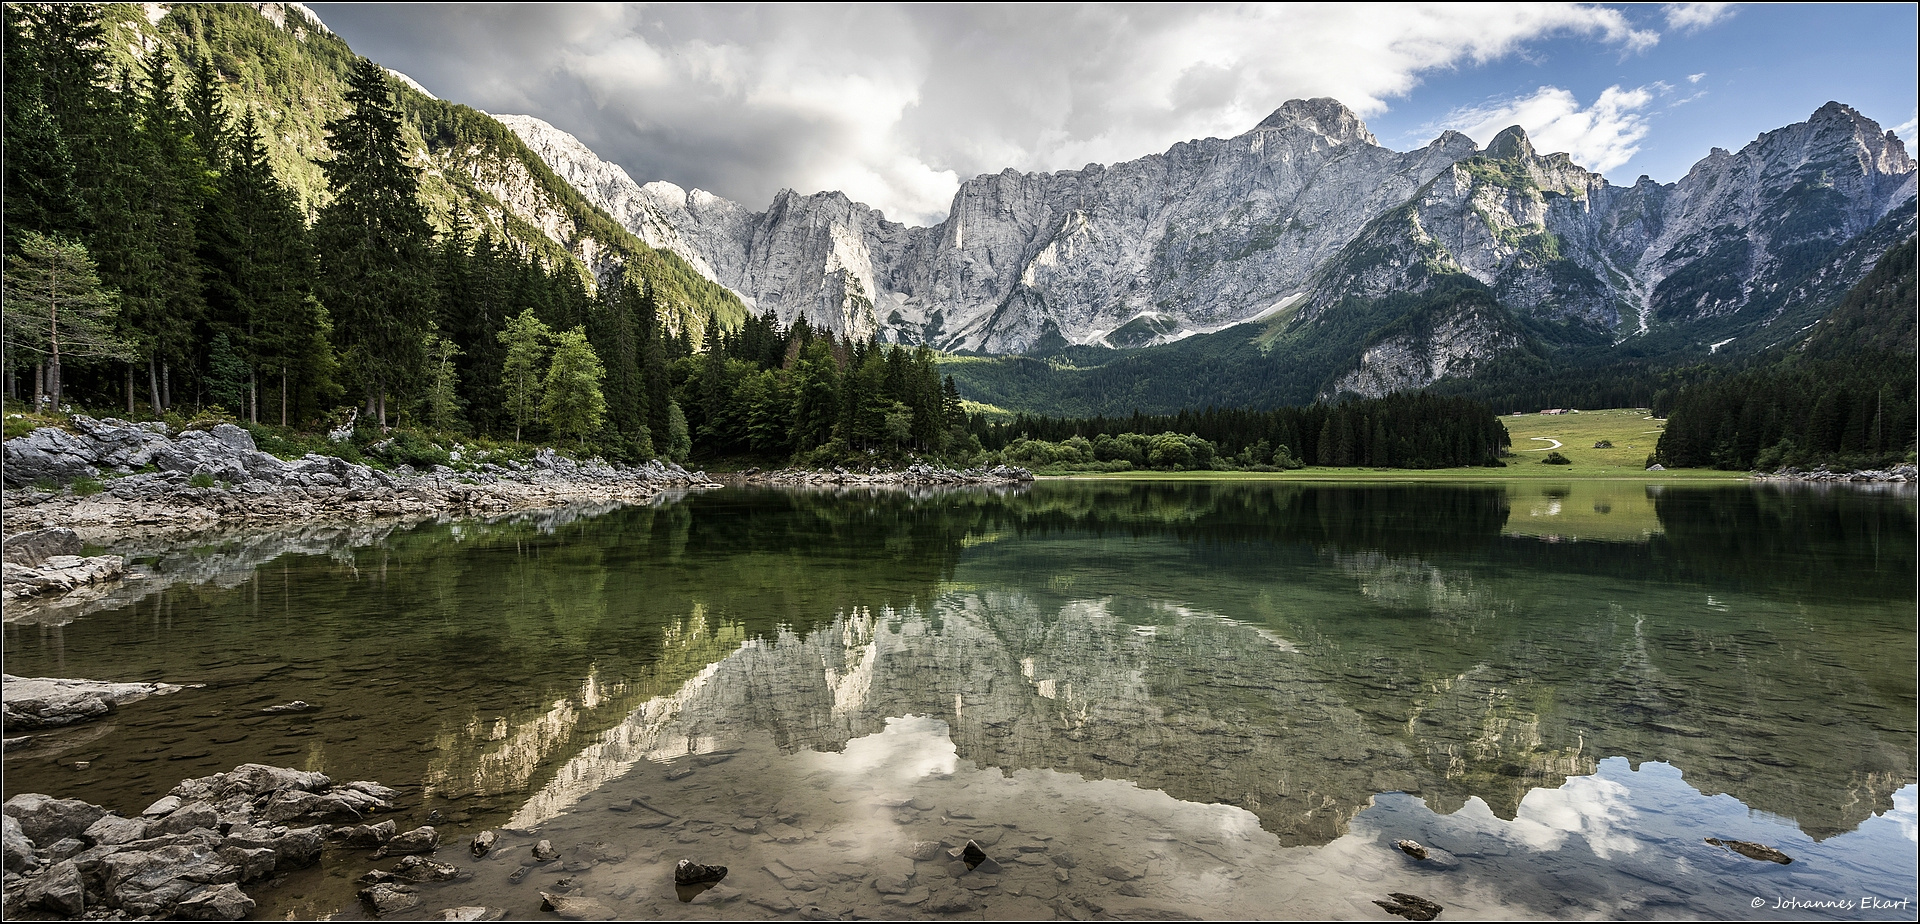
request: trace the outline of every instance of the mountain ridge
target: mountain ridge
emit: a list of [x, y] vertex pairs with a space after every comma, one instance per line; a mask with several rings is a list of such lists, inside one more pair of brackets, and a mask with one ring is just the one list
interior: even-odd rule
[[1421, 290], [1433, 274], [1465, 274], [1486, 285], [1520, 322], [1537, 326], [1554, 345], [1594, 347], [1736, 315], [1755, 305], [1778, 311], [1779, 292], [1914, 196], [1915, 166], [1899, 139], [1845, 104], [1830, 102], [1804, 121], [1763, 134], [1737, 152], [1715, 149], [1677, 182], [1616, 186], [1561, 154], [1540, 155], [1517, 125], [1498, 134], [1484, 150], [1455, 131], [1407, 153], [1382, 148], [1358, 117], [1335, 99], [1287, 101], [1249, 132], [1227, 139], [1196, 139], [1129, 162], [1045, 173], [987, 173], [962, 183], [947, 219], [924, 228], [901, 225], [837, 192], [781, 193], [760, 213], [700, 190], [612, 175], [579, 139], [531, 117], [501, 117], [564, 176], [612, 177], [582, 192], [654, 247], [674, 251], [753, 308], [852, 334], [981, 354], [1035, 352], [1073, 344], [1128, 347], [1166, 343], [1291, 309], [1297, 323], [1311, 323], [1342, 300]]

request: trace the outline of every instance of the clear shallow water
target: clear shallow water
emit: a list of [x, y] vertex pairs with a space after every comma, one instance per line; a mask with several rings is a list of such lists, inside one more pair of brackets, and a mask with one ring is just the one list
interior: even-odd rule
[[[1156, 916], [1377, 918], [1387, 891], [1416, 892], [1460, 912], [1507, 917], [1784, 917], [1827, 914], [1775, 903], [1915, 897], [1914, 496], [1755, 488], [1343, 486], [1054, 483], [1014, 493], [828, 495], [729, 489], [661, 505], [381, 531], [297, 531], [150, 551], [157, 580], [93, 611], [9, 612], [4, 645], [9, 673], [207, 683], [7, 753], [6, 792], [51, 791], [135, 812], [180, 779], [259, 759], [409, 787], [404, 823], [439, 810], [448, 841], [488, 826], [526, 831], [419, 909], [483, 903], [529, 917], [559, 879], [631, 916], [717, 918], [849, 912], [872, 917]], [[340, 907], [369, 860], [347, 857], [263, 895], [265, 912], [322, 914]], [[916, 840], [984, 843], [1003, 872], [953, 876], [946, 858], [907, 860]], [[681, 855], [734, 868], [722, 887], [681, 904], [667, 873]], [[1767, 842], [1797, 859], [1783, 868], [1705, 845], [1706, 836]], [[573, 853], [508, 883], [541, 836]], [[1405, 836], [1439, 849], [1440, 862], [1413, 863], [1388, 845]], [[1906, 908], [1833, 910], [1835, 918], [1912, 917]], [[272, 717], [257, 710], [298, 698], [321, 707]]]

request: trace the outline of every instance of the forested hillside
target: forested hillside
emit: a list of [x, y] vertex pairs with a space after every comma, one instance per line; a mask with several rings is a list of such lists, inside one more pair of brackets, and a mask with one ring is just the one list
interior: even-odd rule
[[[505, 430], [499, 334], [509, 317], [530, 309], [553, 331], [592, 328], [616, 382], [638, 378], [639, 353], [612, 341], [623, 284], [645, 292], [655, 337], [697, 342], [710, 327], [737, 326], [746, 316], [736, 297], [696, 275], [678, 257], [652, 250], [595, 210], [491, 118], [400, 85], [295, 8], [181, 4], [155, 20], [141, 6], [6, 5], [7, 392], [151, 414], [218, 406], [247, 419], [319, 427], [340, 404], [358, 405], [370, 416], [497, 434]], [[90, 271], [31, 299], [25, 289], [65, 266]], [[97, 288], [92, 314], [59, 312], [78, 294], [68, 283]], [[112, 336], [73, 339], [89, 323]], [[641, 325], [639, 298], [624, 309]]]
[[1726, 371], [1660, 396], [1652, 410], [1670, 419], [1655, 454], [1664, 465], [1767, 470], [1823, 464], [1851, 468], [1877, 466], [1914, 458], [1916, 432], [1915, 275], [1914, 237], [1884, 253], [1868, 276], [1846, 294], [1840, 305], [1803, 341], [1770, 353], [1742, 368]]
[[[444, 334], [474, 395], [473, 416], [484, 431], [498, 415], [490, 396], [495, 334], [507, 314], [533, 306], [559, 330], [581, 324], [603, 278], [630, 274], [654, 296], [663, 326], [698, 341], [710, 324], [737, 325], [746, 313], [732, 294], [701, 278], [675, 256], [652, 250], [592, 208], [496, 121], [392, 81], [295, 7], [178, 5], [156, 20], [139, 6], [6, 6], [7, 251], [17, 255], [22, 234], [37, 231], [85, 248], [105, 287], [118, 294], [117, 348], [97, 356], [67, 354], [49, 394], [130, 408], [137, 397], [155, 411], [217, 404], [244, 415], [308, 424], [346, 399], [377, 415], [424, 400], [429, 335]], [[345, 288], [352, 229], [328, 222], [365, 206], [339, 201], [354, 172], [391, 153], [382, 181], [418, 221], [390, 228], [395, 290], [358, 299]], [[342, 140], [369, 104], [387, 113], [386, 152], [354, 151]], [[9, 394], [23, 392], [18, 377], [52, 343], [9, 329]]]

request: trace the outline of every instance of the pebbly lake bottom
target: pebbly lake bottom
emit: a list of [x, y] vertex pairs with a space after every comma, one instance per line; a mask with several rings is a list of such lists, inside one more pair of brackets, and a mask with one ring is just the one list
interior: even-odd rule
[[[127, 551], [154, 573], [147, 584], [91, 604], [6, 613], [8, 672], [205, 684], [6, 750], [6, 794], [43, 790], [135, 813], [178, 780], [257, 760], [401, 787], [401, 829], [432, 820], [463, 880], [419, 886], [413, 918], [468, 904], [539, 920], [542, 891], [593, 900], [609, 918], [1379, 918], [1391, 892], [1418, 894], [1457, 915], [1535, 918], [1911, 918], [1915, 862], [1913, 496], [1573, 484], [1556, 487], [1043, 484], [1019, 493], [717, 491], [647, 508], [594, 508], [323, 534], [293, 531]], [[355, 879], [394, 862], [335, 846], [319, 866], [257, 891], [260, 918], [367, 916]], [[730, 867], [721, 885], [681, 901], [671, 875], [678, 859]], [[1705, 843], [1706, 837], [1767, 843], [1794, 859], [1782, 866]], [[968, 870], [949, 853], [971, 840], [999, 867]], [[501, 831], [501, 845], [479, 860], [464, 849], [479, 830]], [[1431, 850], [1420, 862], [1391, 846], [1405, 837]], [[311, 711], [265, 712], [297, 698]], [[560, 856], [535, 861], [541, 839]]]
[[[892, 718], [883, 732], [855, 740], [841, 753], [783, 753], [765, 734], [715, 743], [725, 749], [638, 768], [536, 826], [508, 832], [489, 856], [471, 863], [465, 881], [421, 886], [422, 909], [483, 906], [520, 920], [543, 918], [542, 891], [588, 899], [610, 920], [715, 920], [795, 916], [811, 919], [1158, 920], [1383, 919], [1375, 901], [1410, 892], [1441, 905], [1454, 919], [1804, 919], [1819, 902], [1833, 902], [1839, 919], [1911, 919], [1915, 787], [1901, 789], [1895, 810], [1827, 843], [1814, 842], [1784, 820], [1753, 813], [1732, 798], [1703, 796], [1666, 764], [1602, 760], [1596, 773], [1528, 794], [1514, 819], [1500, 819], [1478, 798], [1448, 816], [1435, 813], [1416, 795], [1382, 794], [1348, 822], [1348, 832], [1325, 846], [1283, 847], [1243, 808], [1190, 803], [1119, 780], [1091, 780], [1060, 771], [984, 769], [957, 758], [945, 723], [928, 716]], [[672, 869], [682, 858], [729, 867], [727, 878], [709, 889], [675, 888]], [[1749, 859], [1703, 842], [1710, 836], [1776, 844], [1795, 858], [1788, 866]], [[989, 860], [973, 870], [953, 855], [972, 842]], [[1401, 838], [1417, 840], [1430, 854], [1418, 861], [1391, 845]], [[544, 839], [560, 853], [542, 863], [531, 850]]]

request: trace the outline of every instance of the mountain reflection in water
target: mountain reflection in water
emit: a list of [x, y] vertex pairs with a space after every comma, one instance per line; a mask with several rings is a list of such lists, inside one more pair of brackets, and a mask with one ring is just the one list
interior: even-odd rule
[[[1142, 913], [1177, 899], [1204, 916], [1266, 915], [1300, 897], [1255, 890], [1233, 873], [1267, 861], [1379, 895], [1404, 864], [1384, 843], [1411, 836], [1480, 873], [1421, 886], [1482, 914], [1746, 916], [1749, 898], [1783, 889], [1894, 888], [1914, 876], [1914, 496], [1753, 488], [1645, 489], [1571, 482], [1534, 498], [1529, 487], [1050, 482], [1012, 493], [718, 491], [652, 507], [342, 533], [334, 545], [310, 533], [145, 552], [155, 590], [41, 618], [8, 611], [9, 672], [211, 683], [122, 710], [112, 749], [79, 778], [60, 762], [89, 748], [75, 732], [48, 735], [45, 750], [7, 752], [7, 793], [45, 789], [135, 811], [177, 779], [263, 759], [411, 786], [449, 819], [447, 839], [487, 826], [588, 831], [620, 795], [655, 803], [693, 785], [733, 793], [674, 822], [598, 834], [671, 854], [693, 837], [751, 855], [778, 825], [831, 844], [878, 812], [893, 840], [938, 818], [952, 836], [1049, 823], [1114, 863], [1141, 837], [1161, 845], [1138, 872], [1179, 868], [1242, 898], [1214, 901], [1139, 885]], [[1700, 843], [1707, 836], [1765, 841], [1804, 861], [1775, 873]], [[266, 724], [220, 719], [297, 698], [324, 705], [318, 714]], [[1114, 818], [1042, 821], [1043, 793], [1083, 806], [1115, 805]], [[874, 773], [901, 775], [940, 811], [918, 810]], [[213, 744], [153, 770], [149, 760], [219, 729]], [[1285, 915], [1374, 913], [1364, 904], [1289, 908]], [[953, 800], [1004, 790], [981, 811], [946, 813]], [[895, 902], [862, 914], [931, 913]]]

